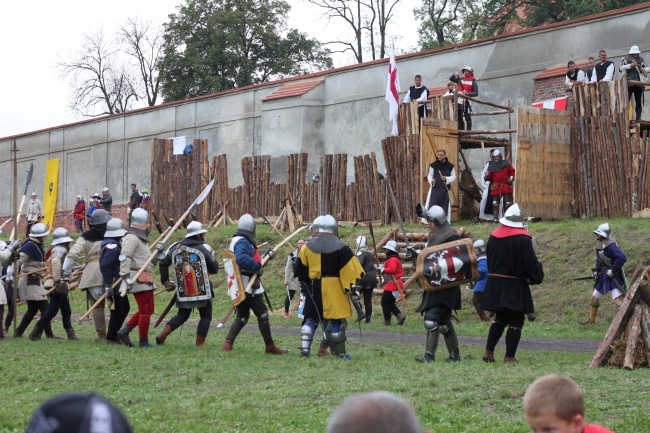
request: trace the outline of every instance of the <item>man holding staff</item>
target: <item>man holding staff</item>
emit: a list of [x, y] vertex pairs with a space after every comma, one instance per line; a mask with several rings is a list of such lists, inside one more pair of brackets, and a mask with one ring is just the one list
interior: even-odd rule
[[[430, 166], [427, 177], [430, 187], [426, 202], [425, 209], [429, 209], [433, 206], [439, 206], [447, 213], [447, 221], [450, 222], [451, 209], [450, 190], [450, 186], [456, 179], [455, 169], [454, 164], [451, 163], [446, 156], [446, 150], [440, 148], [437, 152], [437, 159]], [[424, 224], [427, 221], [423, 220]]]

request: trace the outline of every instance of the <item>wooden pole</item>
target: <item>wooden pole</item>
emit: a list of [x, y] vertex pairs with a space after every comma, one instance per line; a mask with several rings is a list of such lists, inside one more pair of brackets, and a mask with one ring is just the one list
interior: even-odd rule
[[637, 347], [637, 340], [639, 335], [642, 310], [642, 306], [638, 303], [634, 308], [627, 331], [626, 351], [623, 365], [626, 370], [632, 370], [634, 367], [634, 359]]

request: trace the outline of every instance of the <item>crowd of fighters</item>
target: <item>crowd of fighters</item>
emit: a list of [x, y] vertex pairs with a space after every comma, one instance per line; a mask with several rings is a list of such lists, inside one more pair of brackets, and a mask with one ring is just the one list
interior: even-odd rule
[[[161, 346], [168, 336], [187, 321], [193, 309], [197, 309], [200, 317], [196, 332], [196, 346], [204, 345], [212, 321], [214, 292], [209, 276], [218, 273], [220, 266], [214, 251], [205, 241], [206, 230], [198, 220], [188, 224], [185, 238], [167, 248], [161, 241], [148, 246], [150, 225], [148, 211], [138, 207], [131, 214], [130, 228], [125, 229], [123, 221], [102, 210], [95, 211], [89, 221], [89, 227], [74, 243], [65, 228], [53, 230], [51, 246], [46, 252], [44, 245], [51, 232], [42, 223], [33, 224], [25, 242], [0, 243], [0, 258], [3, 268], [3, 286], [0, 290], [0, 322], [7, 304], [10, 308], [0, 336], [4, 338], [13, 317], [13, 279], [17, 281], [19, 299], [27, 304], [27, 309], [15, 331], [14, 337], [22, 337], [38, 312], [42, 314], [28, 335], [31, 340], [40, 340], [43, 334], [55, 339], [50, 322], [60, 312], [67, 339], [78, 340], [72, 325], [68, 283], [75, 274], [80, 274], [78, 288], [86, 293], [89, 305], [95, 305], [92, 315], [97, 336], [110, 344], [151, 348], [149, 329], [154, 307], [153, 264], [159, 264], [162, 285], [173, 294], [178, 310], [154, 341]], [[387, 258], [383, 265], [377, 266], [363, 236], [358, 237], [356, 253], [338, 237], [338, 222], [330, 214], [316, 218], [312, 225], [310, 239], [290, 257], [290, 266], [305, 298], [300, 341], [300, 356], [310, 356], [317, 329], [321, 325], [322, 337], [317, 352], [320, 357], [329, 353], [338, 358], [351, 359], [346, 349], [346, 331], [353, 306], [357, 312], [357, 321], [372, 316], [372, 293], [379, 273], [384, 294], [381, 303], [385, 326], [389, 325], [393, 314], [400, 326], [407, 319], [395, 302], [403, 296], [402, 267], [397, 243], [391, 240], [383, 247]], [[483, 361], [494, 362], [495, 347], [505, 331], [505, 362], [514, 362], [525, 317], [534, 320], [534, 307], [529, 285], [542, 283], [544, 273], [535, 253], [535, 241], [527, 230], [520, 207], [514, 203], [506, 211], [497, 229], [493, 231], [486, 245], [481, 239], [475, 242], [480, 277], [475, 286], [474, 304], [482, 320], [486, 320], [486, 310], [494, 317], [487, 339]], [[276, 346], [273, 340], [261, 277], [265, 268], [256, 240], [256, 223], [250, 214], [241, 215], [229, 249], [234, 254], [243, 285], [252, 287], [235, 309], [236, 314], [222, 346], [222, 351], [232, 351], [237, 337], [249, 320], [252, 311], [256, 318], [266, 353], [279, 355], [289, 352]], [[453, 322], [453, 312], [461, 308], [461, 285], [457, 284], [440, 290], [425, 290], [416, 311], [423, 316], [427, 339], [424, 354], [416, 359], [421, 362], [434, 362], [440, 335], [444, 338], [448, 353], [447, 361], [461, 361], [460, 350]], [[591, 315], [585, 323], [594, 323], [600, 298], [608, 292], [617, 303], [626, 288], [622, 268], [626, 258], [613, 239], [608, 223], [594, 231], [598, 242]], [[426, 219], [430, 234], [426, 247], [442, 245], [461, 239], [441, 207], [433, 206], [419, 215]], [[128, 294], [133, 296], [138, 309], [127, 320], [131, 307]], [[110, 312], [108, 326], [105, 321], [105, 309], [108, 305]], [[139, 340], [133, 342], [131, 333], [136, 327]], [[410, 249], [406, 254], [415, 257], [421, 252]], [[13, 273], [11, 263], [18, 263], [18, 270]], [[270, 250], [266, 255], [271, 259], [276, 255]]]

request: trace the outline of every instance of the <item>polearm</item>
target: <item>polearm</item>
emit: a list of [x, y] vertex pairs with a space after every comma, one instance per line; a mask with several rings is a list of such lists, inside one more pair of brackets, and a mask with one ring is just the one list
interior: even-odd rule
[[[299, 228], [281, 242], [271, 250], [274, 252], [276, 252], [290, 240], [306, 228], [311, 227], [310, 225]], [[223, 326], [235, 309], [235, 306], [231, 305], [231, 306], [223, 317], [216, 326], [220, 329]], [[253, 286], [258, 276], [257, 274], [253, 274], [250, 279], [245, 289], [245, 293], [250, 293]], [[261, 267], [264, 267], [266, 263], [270, 260], [270, 256], [266, 254], [261, 263]]]
[[[284, 239], [285, 238], [283, 234], [275, 227], [261, 211], [259, 207], [255, 204], [255, 208], [257, 211], [258, 215], [259, 215], [263, 218], [266, 223], [270, 225], [273, 230], [282, 238]], [[293, 250], [295, 249], [289, 242], [289, 247]]]
[[[162, 241], [163, 243], [167, 242], [173, 233], [178, 227], [183, 219], [187, 216], [194, 206], [200, 204], [206, 198], [214, 183], [214, 178], [208, 185], [190, 206], [185, 213], [164, 237]], [[95, 308], [100, 305], [102, 301], [107, 297], [107, 293], [104, 293], [89, 309], [79, 320], [81, 322], [86, 319]], [[158, 253], [157, 251], [152, 253], [148, 260], [138, 272], [134, 278], [135, 281], [142, 273], [147, 266], [148, 266]], [[111, 287], [112, 291], [122, 280], [121, 276], [117, 281], [115, 281]], [[127, 292], [126, 292], [121, 296], [125, 296]]]
[[0, 231], [10, 222], [14, 219], [15, 215], [12, 216], [3, 223], [2, 224], [1, 226], [0, 224]]
[[158, 327], [172, 308], [176, 302], [176, 294], [174, 294], [171, 299], [167, 306], [157, 320], [154, 325], [154, 328]]

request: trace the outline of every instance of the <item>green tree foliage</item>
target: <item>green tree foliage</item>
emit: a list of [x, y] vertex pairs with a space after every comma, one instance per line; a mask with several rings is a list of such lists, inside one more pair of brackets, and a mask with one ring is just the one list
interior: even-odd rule
[[160, 67], [162, 78], [162, 94], [168, 102], [213, 92], [255, 84], [333, 67], [329, 53], [319, 42], [296, 30], [286, 28], [286, 21], [290, 6], [283, 0], [187, 0], [186, 4], [179, 6], [177, 13], [170, 15], [170, 21], [165, 25], [164, 52]]

